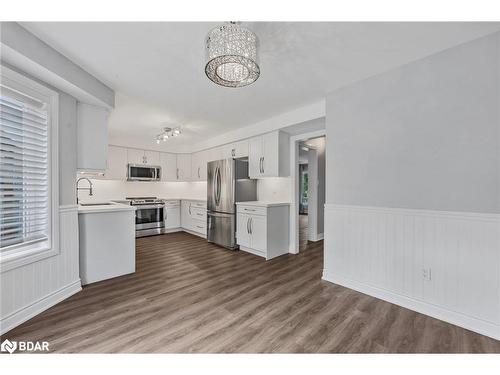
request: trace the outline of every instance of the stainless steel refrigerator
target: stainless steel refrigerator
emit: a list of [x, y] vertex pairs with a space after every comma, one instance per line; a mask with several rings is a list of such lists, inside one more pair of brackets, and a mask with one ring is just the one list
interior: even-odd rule
[[230, 249], [237, 249], [236, 238], [236, 202], [253, 201], [257, 200], [257, 181], [253, 179], [249, 179], [248, 164], [248, 159], [221, 159], [223, 160], [213, 161], [208, 163], [207, 178], [207, 237], [208, 241]]

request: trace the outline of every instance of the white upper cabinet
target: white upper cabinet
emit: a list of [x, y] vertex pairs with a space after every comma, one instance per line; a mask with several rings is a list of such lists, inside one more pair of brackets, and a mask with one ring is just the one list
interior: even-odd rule
[[129, 149], [131, 148], [127, 149], [127, 162], [133, 164], [145, 164], [145, 155], [144, 150], [136, 149]]
[[78, 171], [86, 171], [105, 172], [107, 167], [108, 145], [108, 110], [105, 108], [78, 102], [77, 107], [77, 167]]
[[160, 152], [160, 160], [159, 164], [161, 168], [161, 181], [177, 181], [177, 155], [170, 153], [166, 153]]
[[177, 157], [177, 181], [187, 181], [191, 180], [191, 154], [178, 154]]
[[207, 164], [211, 155], [210, 150], [205, 150], [192, 154], [192, 170], [191, 179], [194, 181], [207, 181]]
[[222, 146], [222, 158], [237, 158], [248, 157], [249, 155], [249, 140], [244, 140]]
[[127, 149], [122, 147], [108, 145], [108, 153], [107, 168], [105, 172], [104, 179], [120, 180], [125, 180], [127, 175]]
[[160, 164], [160, 152], [152, 151], [147, 151], [147, 149], [144, 153], [145, 160], [145, 164], [151, 165], [154, 166], [159, 166]]
[[128, 163], [135, 164], [144, 164], [158, 166], [160, 165], [160, 153], [155, 151], [151, 151], [136, 149], [127, 149], [127, 157]]
[[268, 177], [284, 177], [289, 176], [289, 135], [280, 131], [276, 131], [256, 137], [250, 139], [249, 144], [249, 173], [251, 178]]
[[207, 181], [207, 164], [212, 161], [230, 158], [238, 158], [249, 157], [249, 174], [250, 178], [274, 177], [284, 177], [289, 175], [289, 134], [279, 131], [275, 131], [263, 135], [190, 154], [179, 154], [113, 146], [109, 146], [109, 154], [106, 149], [106, 157], [98, 157], [104, 159], [104, 168], [95, 160], [90, 169], [90, 163], [86, 163], [87, 169], [81, 168], [79, 163], [79, 170], [90, 170], [105, 173], [103, 178], [126, 180], [127, 164], [134, 164], [156, 166], [161, 166], [161, 181]]

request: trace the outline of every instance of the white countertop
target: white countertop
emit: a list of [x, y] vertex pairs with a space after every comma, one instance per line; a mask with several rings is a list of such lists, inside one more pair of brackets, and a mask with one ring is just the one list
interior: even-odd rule
[[262, 201], [249, 201], [245, 202], [236, 202], [236, 205], [255, 206], [260, 207], [264, 207], [283, 206], [288, 206], [292, 203], [286, 202], [280, 202]]
[[[107, 212], [128, 211], [135, 211], [136, 207], [129, 205], [124, 204], [115, 202], [81, 202], [78, 207], [78, 213], [96, 213]], [[81, 203], [90, 203], [93, 205], [85, 206], [84, 207]], [[100, 206], [99, 203], [104, 203]]]

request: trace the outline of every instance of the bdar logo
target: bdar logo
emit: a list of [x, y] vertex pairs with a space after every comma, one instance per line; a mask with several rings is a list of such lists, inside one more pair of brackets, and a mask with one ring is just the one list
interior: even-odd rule
[[12, 354], [17, 348], [17, 342], [15, 341], [12, 342], [8, 340], [4, 340], [0, 347], [0, 350], [3, 352], [8, 352]]

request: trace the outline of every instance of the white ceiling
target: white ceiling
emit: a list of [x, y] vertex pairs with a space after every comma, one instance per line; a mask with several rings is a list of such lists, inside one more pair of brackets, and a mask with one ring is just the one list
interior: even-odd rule
[[[162, 150], [175, 150], [223, 133], [324, 98], [326, 94], [338, 88], [459, 44], [499, 30], [499, 23], [295, 23], [263, 22], [243, 24], [255, 31], [260, 39], [260, 57], [261, 77], [253, 85], [237, 89], [220, 87], [208, 80], [204, 73], [204, 39], [207, 33], [217, 23], [137, 23], [68, 23], [36, 22], [21, 24], [26, 28], [112, 88], [117, 92], [116, 108], [110, 117], [110, 142], [115, 144]], [[163, 123], [182, 125], [186, 133], [182, 136], [157, 146], [152, 139], [161, 129]]]

